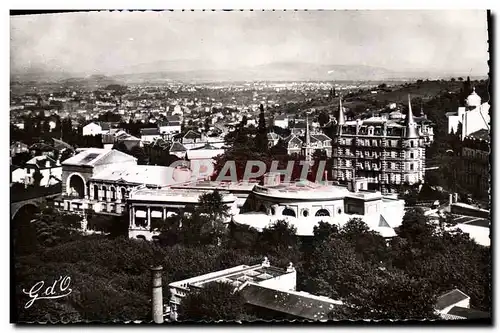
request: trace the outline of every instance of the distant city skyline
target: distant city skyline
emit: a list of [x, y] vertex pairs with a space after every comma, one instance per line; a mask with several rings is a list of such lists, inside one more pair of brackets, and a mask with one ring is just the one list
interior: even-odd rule
[[485, 10], [425, 11], [394, 11], [213, 11], [135, 12], [86, 12], [17, 16], [11, 16], [11, 74], [41, 71], [112, 75], [155, 70], [225, 70], [262, 65], [277, 62], [299, 62], [323, 65], [361, 65], [379, 67], [395, 71], [458, 72], [473, 75], [488, 75], [487, 15]]

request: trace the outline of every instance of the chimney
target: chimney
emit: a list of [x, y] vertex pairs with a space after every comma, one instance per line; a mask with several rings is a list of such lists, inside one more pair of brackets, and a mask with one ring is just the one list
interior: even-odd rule
[[152, 316], [154, 323], [158, 324], [162, 324], [164, 320], [163, 317], [163, 306], [162, 283], [162, 274], [163, 266], [151, 267], [152, 296]]

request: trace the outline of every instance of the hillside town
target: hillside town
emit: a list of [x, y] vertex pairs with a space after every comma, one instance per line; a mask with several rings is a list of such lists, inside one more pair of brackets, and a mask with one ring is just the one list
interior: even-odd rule
[[[115, 77], [91, 76], [76, 80], [24, 81], [11, 78], [10, 111], [10, 211], [16, 297], [14, 322], [152, 322], [158, 324], [189, 321], [251, 321], [406, 320], [460, 321], [492, 323], [490, 156], [491, 147], [491, 82], [484, 77], [413, 78], [393, 80], [326, 80], [201, 82], [174, 80], [135, 83]], [[36, 281], [59, 287], [61, 296], [38, 298]]]

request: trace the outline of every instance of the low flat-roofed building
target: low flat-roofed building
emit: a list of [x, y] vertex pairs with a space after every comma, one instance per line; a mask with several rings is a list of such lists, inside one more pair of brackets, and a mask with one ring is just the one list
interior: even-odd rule
[[373, 230], [378, 232], [384, 237], [388, 238], [396, 236], [394, 229], [401, 224], [404, 214], [404, 200], [400, 200], [392, 196], [385, 196], [377, 191], [366, 191], [334, 185], [313, 183], [306, 181], [301, 182], [283, 183], [268, 185], [256, 185], [248, 198], [248, 202], [240, 214], [233, 216], [233, 223], [247, 225], [259, 230], [269, 226], [279, 220], [285, 220], [297, 228], [297, 236], [312, 236], [314, 227], [321, 221], [341, 226], [347, 223], [351, 218], [360, 218]]
[[[159, 188], [150, 188], [143, 186], [135, 189], [130, 192], [127, 202], [129, 215], [129, 238], [137, 238], [151, 240], [160, 235], [158, 230], [153, 227], [158, 223], [164, 223], [167, 218], [171, 216], [180, 214], [197, 206], [201, 195], [211, 192], [203, 189], [187, 189], [167, 187]], [[222, 203], [228, 206], [230, 215], [237, 213], [236, 198], [233, 194], [227, 193], [222, 193]]]
[[454, 289], [443, 294], [438, 297], [435, 306], [436, 313], [443, 319], [448, 320], [460, 320], [483, 319], [491, 319], [491, 315], [486, 312], [473, 309], [470, 308], [470, 297], [458, 289]]
[[242, 265], [175, 282], [169, 284], [170, 294], [170, 311], [171, 319], [176, 320], [178, 308], [184, 298], [191, 292], [213, 282], [228, 283], [241, 293], [247, 304], [264, 309], [266, 311], [274, 311], [300, 319], [320, 320], [327, 319], [328, 312], [335, 306], [341, 306], [342, 302], [325, 297], [314, 295], [301, 291], [296, 291], [297, 278], [295, 269], [291, 263], [286, 269], [271, 266], [268, 259], [264, 258], [262, 264], [252, 265]]

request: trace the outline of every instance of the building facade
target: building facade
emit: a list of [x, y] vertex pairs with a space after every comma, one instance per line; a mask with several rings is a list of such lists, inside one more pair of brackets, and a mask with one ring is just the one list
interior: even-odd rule
[[324, 222], [341, 226], [353, 218], [358, 218], [362, 220], [373, 230], [378, 232], [385, 237], [392, 237], [396, 234], [393, 229], [401, 224], [404, 213], [404, 201], [398, 199], [394, 196], [384, 196], [380, 192], [363, 190], [366, 186], [366, 179], [358, 179], [354, 181], [347, 187], [328, 184], [319, 184], [306, 181], [287, 183], [281, 183], [276, 177], [272, 184], [255, 185], [244, 206], [237, 215], [233, 216], [232, 221], [237, 224], [250, 226], [258, 230], [265, 228], [279, 220], [284, 220], [296, 227], [298, 236], [312, 236], [314, 227], [320, 222]]
[[[137, 188], [130, 192], [127, 203], [129, 214], [129, 238], [135, 238], [148, 240], [152, 240], [160, 235], [159, 225], [166, 223], [166, 219], [174, 215], [179, 215], [197, 206], [201, 195], [210, 192], [199, 189], [189, 189], [165, 187], [163, 188], [150, 188], [143, 186]], [[226, 193], [222, 193], [222, 201], [229, 209], [229, 214], [233, 215], [237, 212], [237, 208], [236, 204], [237, 200], [236, 196]]]
[[469, 135], [482, 129], [489, 130], [490, 118], [489, 112], [490, 106], [488, 103], [482, 103], [481, 98], [475, 91], [474, 87], [472, 92], [465, 101], [465, 106], [459, 107], [457, 112], [450, 112], [445, 115], [448, 117], [448, 133], [455, 133], [459, 135], [463, 141]]
[[460, 178], [460, 184], [478, 198], [489, 200], [490, 180], [490, 142], [489, 131], [484, 129], [470, 134], [463, 139], [459, 167], [457, 174]]
[[341, 103], [333, 128], [332, 148], [333, 166], [333, 180], [344, 183], [356, 177], [368, 178], [369, 189], [376, 189], [386, 193], [396, 193], [401, 185], [406, 183], [410, 185], [419, 183], [424, 181], [425, 169], [425, 149], [433, 141], [433, 130], [429, 121], [424, 117], [420, 117], [419, 122], [414, 119], [410, 100], [406, 116], [401, 120], [389, 119], [385, 117], [375, 117], [346, 121], [344, 115], [344, 110]]

